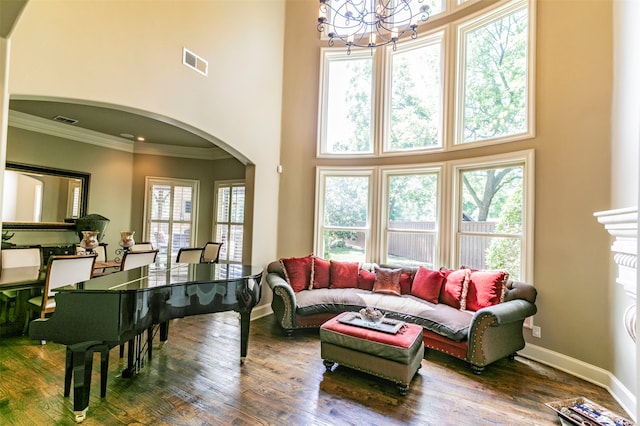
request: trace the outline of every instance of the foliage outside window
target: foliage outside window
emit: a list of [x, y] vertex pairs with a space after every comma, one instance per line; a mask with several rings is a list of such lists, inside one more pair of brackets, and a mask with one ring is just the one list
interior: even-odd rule
[[459, 214], [457, 219], [459, 240], [458, 247], [459, 264], [478, 269], [506, 269], [513, 278], [520, 278], [521, 274], [523, 243], [523, 203], [524, 165], [515, 163], [504, 166], [468, 170], [460, 169], [457, 176], [461, 195]]
[[323, 258], [330, 259], [358, 261], [362, 262], [366, 260], [368, 238], [370, 234], [371, 214], [371, 171], [366, 170], [359, 172], [337, 172], [329, 170], [320, 170], [318, 182], [320, 186], [318, 203], [322, 206], [320, 210], [318, 245], [317, 253], [322, 253]]
[[439, 170], [417, 170], [413, 171], [383, 170], [386, 213], [384, 223], [384, 236], [385, 242], [381, 262], [396, 265], [411, 265], [420, 264], [435, 268], [439, 267], [436, 263], [436, 252], [439, 232]]
[[385, 151], [402, 151], [438, 147], [442, 147], [442, 86], [441, 82], [442, 46], [441, 34], [428, 40], [421, 40], [419, 44], [405, 45], [396, 52], [390, 54], [391, 67], [390, 122], [390, 133]]
[[[356, 170], [345, 168], [318, 168], [316, 252], [325, 258], [396, 265], [422, 265], [433, 268], [466, 266], [478, 269], [506, 269], [514, 279], [529, 279], [533, 232], [533, 150], [470, 160], [458, 160], [435, 165], [379, 167]], [[381, 205], [380, 215], [371, 209], [371, 205]], [[442, 223], [442, 217], [454, 217], [450, 224]]]
[[324, 72], [325, 86], [321, 112], [322, 120], [321, 130], [322, 152], [333, 154], [365, 154], [373, 152], [373, 84], [372, 73], [373, 56], [368, 52], [353, 53], [349, 58], [342, 52], [325, 50]]
[[516, 3], [517, 8], [510, 8], [461, 27], [459, 36], [460, 44], [458, 49], [460, 57], [458, 62], [462, 76], [460, 83], [464, 89], [459, 91], [463, 105], [462, 118], [457, 120], [463, 128], [461, 140], [457, 143], [468, 143], [503, 138], [526, 133], [528, 128], [528, 82], [527, 78], [528, 60], [528, 12], [525, 3]]
[[[530, 45], [532, 0], [513, 0], [489, 5], [485, 14], [465, 16], [464, 8], [476, 2], [459, 3], [455, 8], [463, 17], [459, 20], [446, 23], [438, 27], [427, 22], [417, 40], [401, 40], [395, 52], [391, 46], [372, 51], [365, 49], [349, 54], [339, 47], [322, 49], [318, 156], [375, 156], [419, 151], [448, 150], [480, 144], [496, 143], [531, 137], [533, 133], [533, 104], [531, 100], [533, 65]], [[434, 8], [442, 7], [442, 14], [452, 13], [444, 7], [448, 2], [434, 1]], [[374, 95], [377, 87], [385, 87], [378, 99]], [[444, 64], [452, 64], [452, 72], [443, 73], [449, 67]]]

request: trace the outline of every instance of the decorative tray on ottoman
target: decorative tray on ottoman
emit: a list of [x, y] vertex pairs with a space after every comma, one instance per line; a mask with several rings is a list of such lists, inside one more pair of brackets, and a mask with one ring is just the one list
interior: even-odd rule
[[546, 403], [544, 404], [557, 413], [563, 425], [592, 426], [635, 426], [635, 423], [583, 397], [578, 397], [569, 399]]
[[386, 318], [382, 318], [381, 322], [374, 322], [363, 319], [360, 313], [352, 312], [341, 317], [338, 322], [351, 325], [370, 329], [392, 334], [396, 334], [398, 330], [406, 323], [403, 321]]

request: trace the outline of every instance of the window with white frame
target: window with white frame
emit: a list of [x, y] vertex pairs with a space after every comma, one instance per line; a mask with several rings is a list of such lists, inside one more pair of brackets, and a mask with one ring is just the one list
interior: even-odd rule
[[220, 249], [219, 262], [241, 264], [243, 253], [244, 222], [245, 200], [245, 181], [218, 181], [215, 185], [215, 204], [214, 209], [215, 213], [214, 236], [214, 241], [223, 243]]
[[[424, 265], [432, 268], [468, 266], [479, 269], [506, 269], [514, 279], [531, 280], [533, 229], [533, 150], [495, 156], [453, 161], [429, 165], [397, 167], [374, 167], [355, 170], [347, 168], [318, 168], [315, 253], [327, 259], [367, 262], [395, 265]], [[372, 205], [380, 205], [380, 213], [372, 209]], [[444, 224], [441, 218], [454, 218]]]
[[441, 32], [416, 42], [405, 43], [398, 47], [396, 51], [389, 50], [390, 71], [388, 81], [390, 88], [388, 96], [389, 104], [387, 119], [389, 131], [385, 139], [385, 152], [397, 152], [442, 147], [442, 116], [443, 102], [442, 71], [442, 41], [443, 33]]
[[529, 135], [530, 121], [528, 104], [529, 96], [528, 26], [529, 22], [527, 3], [523, 1], [515, 1], [490, 13], [463, 24], [458, 27], [458, 87], [457, 91], [459, 108], [456, 117], [458, 133], [455, 143], [460, 144], [502, 139]]
[[532, 137], [534, 132], [533, 78], [534, 74], [532, 24], [534, 0], [505, 0], [485, 6], [486, 11], [466, 11], [467, 7], [478, 2], [460, 3], [451, 10], [444, 9], [442, 14], [457, 13], [460, 19], [422, 24], [428, 28], [420, 33], [417, 40], [402, 40], [398, 44], [372, 51], [365, 49], [348, 53], [338, 48], [322, 48], [319, 106], [318, 157], [351, 156], [379, 156], [469, 148], [474, 146], [507, 142]]
[[322, 121], [319, 127], [320, 152], [332, 154], [373, 154], [373, 131], [374, 127], [373, 106], [373, 59], [375, 55], [367, 51], [354, 52], [350, 55], [343, 51], [323, 49], [322, 87], [320, 116]]
[[405, 265], [421, 264], [434, 268], [438, 268], [436, 256], [439, 231], [439, 223], [440, 167], [434, 168], [404, 169], [382, 169], [382, 197], [384, 210], [382, 220], [383, 225], [381, 250], [379, 260], [382, 264]]
[[368, 259], [370, 236], [371, 238], [373, 169], [346, 170], [342, 169], [328, 169], [320, 168], [317, 173], [316, 214], [316, 253], [322, 253], [321, 257], [329, 259], [358, 261], [363, 262]]
[[171, 263], [180, 248], [193, 246], [195, 238], [193, 230], [197, 229], [197, 211], [199, 187], [199, 181], [193, 180], [152, 177], [146, 177], [144, 234], [139, 241], [149, 241], [154, 248], [159, 250], [156, 263], [163, 265]]
[[477, 269], [506, 269], [514, 279], [524, 279], [529, 258], [531, 253], [532, 229], [531, 219], [532, 213], [532, 184], [533, 153], [528, 151], [522, 154], [507, 155], [479, 163], [468, 161], [454, 165], [453, 170], [455, 201], [455, 225], [454, 265], [471, 267]]

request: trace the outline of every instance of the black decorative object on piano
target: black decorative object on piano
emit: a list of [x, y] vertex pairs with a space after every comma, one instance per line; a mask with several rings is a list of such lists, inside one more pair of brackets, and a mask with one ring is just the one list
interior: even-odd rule
[[[240, 363], [244, 363], [247, 353], [251, 310], [260, 302], [261, 292], [262, 267], [203, 263], [198, 264], [176, 264], [167, 270], [148, 266], [101, 276], [85, 282], [82, 290], [60, 291], [56, 296], [56, 310], [48, 319], [37, 319], [30, 323], [29, 334], [32, 339], [53, 341], [64, 345], [73, 350], [74, 411], [78, 422], [85, 418], [88, 407], [91, 374], [84, 374], [91, 369], [93, 351], [128, 344], [127, 366], [121, 377], [131, 377], [144, 365], [145, 359], [151, 359], [152, 340], [158, 329], [161, 341], [167, 341], [170, 320], [187, 316], [234, 310], [240, 314]], [[71, 373], [67, 364], [65, 390]], [[100, 380], [106, 381], [106, 370]]]
[[97, 231], [97, 238], [98, 242], [102, 242], [106, 228], [111, 221], [107, 218], [98, 214], [90, 214], [79, 218], [75, 221], [76, 231], [81, 241], [83, 238], [83, 231]]

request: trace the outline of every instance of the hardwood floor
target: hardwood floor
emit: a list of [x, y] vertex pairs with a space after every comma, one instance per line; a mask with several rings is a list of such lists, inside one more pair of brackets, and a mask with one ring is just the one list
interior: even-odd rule
[[[272, 315], [252, 321], [248, 359], [242, 367], [239, 362], [239, 327], [237, 314], [230, 312], [190, 317], [172, 321], [169, 340], [134, 379], [123, 379], [118, 375], [125, 363], [118, 358], [118, 348], [111, 352], [107, 394], [106, 398], [99, 398], [99, 358], [95, 357], [89, 412], [83, 425], [390, 425], [410, 424], [431, 425], [559, 425], [558, 417], [543, 403], [578, 396], [584, 396], [619, 413], [624, 412], [606, 390], [569, 375], [521, 357], [514, 361], [502, 360], [489, 366], [482, 376], [473, 375], [466, 363], [434, 351], [428, 351], [407, 395], [401, 398], [392, 383], [339, 366], [327, 374], [319, 356], [320, 344], [316, 331], [304, 332], [291, 339], [282, 336], [276, 326]], [[74, 425], [72, 398], [63, 398], [64, 346], [52, 343], [42, 346], [24, 336], [0, 340], [0, 425]]]

